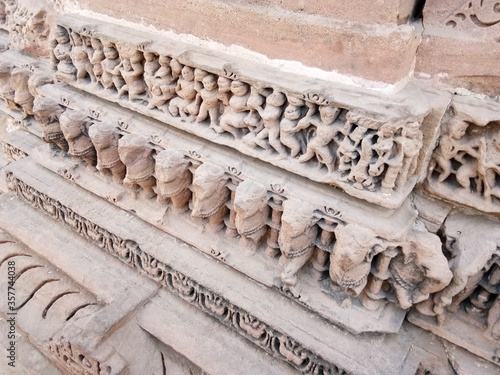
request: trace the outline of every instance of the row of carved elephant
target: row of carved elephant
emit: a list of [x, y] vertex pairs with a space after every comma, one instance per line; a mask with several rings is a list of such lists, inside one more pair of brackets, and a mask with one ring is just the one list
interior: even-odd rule
[[[146, 199], [156, 196], [159, 203], [170, 203], [177, 212], [190, 211], [192, 219], [206, 219], [206, 230], [217, 231], [226, 228], [227, 234], [241, 236], [241, 249], [250, 255], [256, 252], [264, 242], [282, 256], [282, 283], [292, 289], [303, 266], [310, 261], [319, 272], [329, 269], [331, 280], [350, 294], [361, 297], [366, 307], [371, 308], [381, 301], [395, 299], [403, 309], [415, 306], [425, 314], [443, 316], [445, 306], [452, 304], [459, 294], [461, 302], [466, 292], [475, 293], [470, 283], [484, 267], [491, 266], [491, 259], [496, 260], [500, 239], [494, 239], [498, 224], [491, 224], [488, 231], [482, 234], [483, 238], [493, 238], [491, 249], [474, 242], [475, 235], [464, 229], [455, 232], [469, 234], [465, 236], [450, 232], [453, 225], [467, 227], [472, 219], [449, 217], [445, 224], [445, 235], [449, 240], [445, 247], [453, 255], [450, 262], [443, 254], [443, 243], [438, 236], [420, 227], [411, 231], [406, 238], [398, 242], [391, 242], [378, 237], [372, 230], [357, 224], [317, 215], [317, 207], [293, 197], [276, 200], [264, 185], [250, 180], [235, 180], [220, 166], [207, 162], [200, 164], [177, 150], [169, 149], [158, 152], [146, 138], [135, 134], [121, 134], [117, 127], [103, 122], [92, 122], [85, 112], [65, 109], [52, 99], [41, 97], [35, 99], [33, 112], [45, 131], [45, 140], [98, 169], [101, 173], [111, 175], [116, 183], [121, 183]], [[467, 241], [476, 246], [473, 250], [459, 246]], [[470, 253], [475, 254], [474, 262], [470, 258]], [[456, 261], [463, 258], [467, 261]]]
[[415, 174], [417, 158], [422, 146], [422, 136], [419, 120], [410, 117], [403, 120], [385, 121], [372, 119], [364, 115], [331, 105], [325, 100], [318, 97], [313, 99], [264, 86], [260, 88], [255, 85], [180, 63], [176, 58], [149, 51], [143, 52], [135, 47], [123, 43], [119, 44], [78, 33], [59, 25], [54, 34], [52, 54], [52, 63], [56, 77], [67, 82], [94, 83], [88, 90], [98, 93], [102, 91], [117, 92], [119, 100], [132, 101], [194, 123], [193, 126], [207, 126], [217, 133], [229, 133], [247, 147], [263, 152], [278, 153], [280, 157], [293, 159], [300, 164], [315, 159], [320, 174], [336, 174], [341, 181], [354, 185], [357, 189], [373, 191], [380, 189], [387, 194], [404, 186], [409, 177]]

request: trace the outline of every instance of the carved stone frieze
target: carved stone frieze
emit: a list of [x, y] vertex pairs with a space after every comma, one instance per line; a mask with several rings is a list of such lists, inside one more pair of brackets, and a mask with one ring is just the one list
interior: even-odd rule
[[480, 101], [474, 98], [462, 97], [457, 97], [453, 100], [447, 121], [443, 124], [439, 143], [433, 154], [427, 180], [427, 189], [434, 195], [450, 201], [477, 208], [483, 211], [493, 213], [500, 213], [500, 104], [492, 100]]
[[426, 154], [421, 125], [429, 111], [421, 107], [415, 110], [408, 109], [405, 104], [394, 102], [393, 108], [366, 109], [356, 104], [340, 103], [324, 94], [297, 91], [298, 85], [280, 87], [278, 81], [260, 81], [270, 77], [247, 77], [227, 70], [231, 63], [207, 56], [199, 61], [177, 51], [183, 49], [189, 51], [189, 46], [177, 45], [169, 50], [160, 42], [154, 42], [138, 36], [129, 41], [120, 39], [120, 33], [110, 33], [106, 25], [99, 27], [85, 27], [86, 18], [75, 16], [74, 20], [62, 17], [54, 35], [53, 68], [58, 79], [131, 109], [220, 144], [228, 145], [242, 152], [316, 181], [337, 186], [354, 196], [392, 208], [399, 206], [414, 185], [419, 171], [417, 160]]
[[80, 348], [76, 345], [68, 341], [62, 336], [55, 340], [51, 339], [47, 344], [46, 347], [53, 357], [57, 359], [60, 364], [68, 371], [74, 374], [91, 375], [110, 375], [119, 374], [119, 372], [114, 371], [111, 367], [101, 363], [87, 354]]
[[[131, 240], [124, 239], [95, 224], [54, 199], [38, 191], [10, 173], [7, 176], [10, 189], [14, 191], [20, 199], [47, 214], [54, 219], [66, 225], [71, 229], [117, 258], [159, 283], [171, 292], [211, 315], [223, 324], [234, 330], [267, 352], [285, 361], [300, 371], [307, 374], [325, 373], [339, 375], [348, 375], [344, 370], [324, 360], [320, 356], [305, 347], [288, 335], [253, 317], [251, 313], [238, 307], [225, 298], [204, 287], [192, 279], [143, 251], [138, 244]], [[71, 356], [64, 360], [67, 366], [86, 366], [100, 371], [97, 375], [112, 370], [88, 358], [84, 364], [79, 356], [75, 358]], [[69, 347], [56, 344], [52, 346], [55, 354], [60, 354], [61, 347], [65, 351]]]
[[3, 152], [5, 157], [11, 161], [15, 161], [23, 158], [29, 155], [25, 152], [6, 142], [2, 142]]

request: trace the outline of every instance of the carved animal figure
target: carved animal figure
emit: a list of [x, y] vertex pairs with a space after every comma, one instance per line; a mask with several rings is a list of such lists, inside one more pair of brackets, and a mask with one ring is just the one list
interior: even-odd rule
[[355, 296], [359, 296], [367, 284], [367, 278], [370, 271], [373, 257], [384, 250], [383, 244], [382, 240], [376, 237], [375, 233], [369, 229], [357, 224], [346, 224], [348, 225], [338, 227], [335, 231], [336, 241], [330, 259], [330, 276], [332, 280], [345, 289], [348, 294]]
[[445, 233], [447, 241], [446, 245], [452, 256], [449, 262], [450, 268], [453, 274], [453, 279], [449, 285], [434, 296], [434, 311], [438, 316], [439, 322], [444, 319], [444, 308], [449, 305], [457, 305], [471, 294], [479, 282], [484, 273], [500, 255], [500, 224], [496, 222], [480, 216], [464, 215], [456, 212], [449, 215], [444, 224]]
[[216, 165], [209, 163], [204, 163], [195, 170], [193, 182], [193, 207], [191, 216], [196, 219], [203, 219], [208, 218], [209, 224], [208, 230], [216, 232], [223, 229], [224, 225], [224, 221], [227, 211], [226, 203], [229, 199], [230, 193], [226, 186], [228, 178], [225, 174], [224, 169]]
[[190, 163], [183, 154], [175, 150], [168, 149], [160, 152], [156, 157], [156, 164], [155, 169], [157, 181], [157, 185], [156, 189], [158, 202], [164, 203], [171, 200], [175, 209], [181, 212], [187, 210], [189, 200], [191, 197], [191, 192], [189, 189], [192, 179], [192, 175], [189, 169]]
[[154, 188], [156, 181], [154, 175], [155, 161], [153, 157], [153, 149], [146, 139], [141, 136], [133, 134], [126, 134], [118, 141], [118, 150], [121, 161], [126, 165], [126, 175], [123, 182], [124, 186], [134, 190], [134, 196], [140, 190], [144, 198], [149, 199], [155, 196]]
[[288, 199], [283, 204], [283, 214], [281, 218], [281, 228], [278, 240], [279, 246], [283, 256], [285, 265], [280, 279], [286, 284], [293, 287], [297, 282], [297, 273], [312, 256], [315, 248], [318, 230], [313, 217], [314, 208], [306, 202], [296, 199]]
[[125, 176], [126, 168], [120, 158], [118, 150], [118, 144], [120, 136], [116, 128], [110, 124], [102, 123], [96, 123], [89, 127], [89, 135], [97, 152], [97, 168], [102, 174], [107, 175], [111, 174], [115, 183], [121, 183]]
[[69, 148], [68, 153], [72, 156], [84, 160], [88, 165], [95, 166], [97, 161], [97, 154], [92, 142], [88, 134], [88, 128], [90, 124], [86, 115], [83, 111], [66, 110], [59, 118], [60, 126], [66, 140], [67, 140]]
[[235, 223], [237, 231], [241, 236], [240, 243], [241, 247], [247, 255], [253, 255], [261, 242], [267, 231], [267, 223], [270, 212], [270, 208], [267, 203], [268, 199], [268, 194], [267, 190], [264, 186], [249, 180], [247, 180], [240, 183], [236, 190], [234, 202], [235, 219]]
[[64, 111], [62, 107], [57, 102], [50, 98], [46, 97], [36, 97], [33, 104], [33, 113], [35, 118], [39, 123], [43, 130], [43, 140], [53, 146], [56, 146], [66, 152], [68, 149], [68, 145], [63, 133], [61, 130], [59, 122], [59, 117]]

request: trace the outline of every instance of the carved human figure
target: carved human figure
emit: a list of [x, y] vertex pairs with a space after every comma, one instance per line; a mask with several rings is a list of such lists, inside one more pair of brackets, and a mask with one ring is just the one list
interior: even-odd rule
[[373, 147], [377, 154], [377, 160], [370, 165], [369, 172], [370, 176], [381, 176], [383, 175], [381, 185], [382, 185], [381, 192], [384, 194], [388, 194], [392, 193], [395, 187], [398, 176], [403, 166], [404, 155], [402, 146], [404, 143], [402, 136], [397, 134], [399, 128], [397, 123], [387, 123], [382, 126], [377, 133], [378, 139], [376, 143]]
[[120, 158], [118, 150], [118, 144], [120, 135], [116, 127], [106, 123], [96, 123], [89, 127], [89, 135], [96, 150], [97, 154], [97, 169], [104, 175], [112, 175], [114, 182], [121, 183], [125, 176], [126, 168]]
[[208, 230], [215, 232], [223, 229], [224, 225], [224, 221], [227, 211], [226, 203], [230, 196], [229, 190], [226, 186], [228, 178], [225, 174], [224, 169], [216, 165], [209, 163], [204, 163], [195, 170], [192, 188], [193, 190], [193, 206], [191, 216], [196, 219], [203, 219], [208, 218], [209, 225]]
[[438, 236], [427, 231], [423, 228], [419, 228], [411, 231], [401, 246], [402, 252], [395, 256], [391, 262], [389, 268], [391, 275], [392, 285], [395, 291], [399, 303], [402, 308], [406, 309], [428, 299], [430, 295], [441, 290], [449, 284], [453, 276], [448, 264], [447, 260], [442, 251], [442, 243]]
[[102, 80], [103, 70], [102, 63], [105, 58], [104, 50], [102, 42], [96, 38], [91, 38], [91, 45], [92, 49], [91, 53], [89, 57], [90, 62], [92, 65], [92, 71], [95, 78], [95, 82], [102, 84]]
[[176, 59], [172, 58], [170, 61], [170, 63], [171, 73], [174, 79], [176, 80], [181, 77], [182, 73], [183, 65]]
[[446, 248], [451, 254], [449, 265], [453, 275], [451, 283], [434, 295], [434, 305], [432, 311], [426, 306], [425, 312], [431, 316], [433, 312], [438, 315], [438, 321], [442, 322], [444, 318], [444, 308], [449, 305], [457, 305], [470, 295], [474, 290], [482, 278], [483, 274], [500, 255], [500, 224], [484, 217], [472, 215], [465, 215], [455, 212], [448, 216], [444, 224], [444, 232], [446, 236]]
[[295, 130], [298, 124], [302, 114], [301, 107], [289, 104], [286, 108], [284, 112], [284, 116], [279, 125], [280, 129], [280, 140], [282, 144], [290, 149], [291, 155], [292, 157], [296, 157], [300, 153], [305, 153], [306, 144], [305, 139], [302, 132]]
[[196, 117], [199, 113], [200, 107], [202, 101], [201, 92], [204, 88], [203, 81], [204, 77], [206, 77], [209, 73], [201, 69], [197, 68], [194, 71], [194, 89], [197, 93], [194, 100], [190, 103], [186, 109], [188, 113]]
[[171, 61], [170, 57], [166, 56], [160, 56], [158, 61], [159, 67], [155, 73], [151, 82], [150, 99], [147, 107], [150, 109], [155, 107], [161, 110], [164, 104], [165, 104], [176, 96], [176, 89], [177, 85], [172, 73], [170, 65]]
[[416, 120], [408, 123], [404, 126], [402, 134], [403, 140], [402, 148], [403, 154], [403, 165], [396, 182], [396, 187], [403, 187], [409, 177], [413, 176], [418, 166], [418, 156], [423, 144], [423, 135], [420, 129], [420, 125]]
[[59, 117], [60, 126], [69, 147], [68, 152], [72, 157], [78, 158], [84, 160], [88, 165], [95, 166], [97, 161], [97, 155], [93, 144], [88, 134], [88, 128], [91, 124], [88, 120], [86, 113], [82, 111], [72, 110], [67, 110]]
[[250, 255], [254, 254], [264, 237], [267, 231], [267, 222], [270, 215], [270, 208], [268, 204], [268, 193], [266, 188], [259, 184], [249, 180], [245, 180], [239, 184], [236, 189], [234, 202], [235, 220], [236, 228], [241, 237], [240, 242], [240, 247], [244, 250], [245, 254]]
[[440, 173], [438, 178], [438, 182], [442, 182], [448, 178], [453, 171], [452, 162], [453, 158], [461, 163], [463, 160], [464, 152], [467, 148], [466, 144], [460, 140], [465, 136], [469, 124], [455, 116], [445, 127], [438, 146], [433, 155], [433, 158], [431, 162], [431, 171], [433, 171], [437, 165], [440, 167]]
[[133, 64], [129, 58], [123, 58], [121, 64], [114, 68], [113, 74], [121, 76], [126, 83], [120, 87], [118, 94], [119, 96], [124, 95], [128, 92], [128, 98], [131, 100], [142, 100], [147, 90], [147, 86], [143, 78], [144, 71], [141, 64]]
[[94, 67], [91, 62], [89, 58], [88, 49], [84, 42], [82, 38], [78, 33], [72, 32], [71, 35], [71, 42], [72, 46], [70, 54], [73, 64], [76, 69], [76, 77], [77, 81], [81, 81], [88, 77], [90, 78], [91, 82], [95, 82]]
[[211, 74], [209, 74], [204, 77], [202, 81], [203, 87], [198, 94], [201, 99], [201, 103], [199, 113], [195, 122], [199, 122], [203, 121], [209, 117], [210, 119], [210, 127], [215, 129], [218, 125], [220, 106], [219, 93], [217, 89], [217, 77]]
[[101, 76], [102, 80], [101, 82], [105, 90], [106, 89], [114, 89], [119, 90], [124, 84], [123, 78], [121, 77], [119, 68], [117, 69], [120, 63], [120, 60], [118, 52], [114, 45], [110, 44], [110, 45], [105, 46], [103, 52], [105, 57], [101, 64], [103, 71]]
[[244, 121], [249, 112], [249, 108], [247, 102], [250, 96], [249, 86], [245, 83], [240, 81], [232, 81], [231, 88], [232, 95], [229, 101], [229, 108], [222, 114], [220, 121], [220, 126], [214, 129], [217, 133], [230, 132], [236, 139], [238, 135], [237, 129], [247, 128], [247, 124]]
[[68, 151], [68, 145], [63, 133], [61, 130], [59, 122], [59, 117], [64, 111], [62, 107], [54, 100], [48, 97], [36, 97], [33, 104], [33, 113], [35, 118], [41, 126], [43, 130], [43, 140], [53, 146], [56, 146], [64, 151]]
[[334, 167], [335, 155], [330, 145], [340, 131], [340, 127], [336, 126], [335, 121], [340, 113], [340, 109], [332, 106], [322, 105], [319, 109], [320, 118], [312, 117], [307, 121], [301, 120], [295, 128], [295, 132], [307, 128], [312, 125], [316, 127], [315, 133], [307, 143], [306, 152], [298, 158], [298, 162], [305, 162], [316, 156], [319, 163], [319, 167], [326, 166], [329, 173], [333, 173]]
[[282, 107], [286, 101], [286, 96], [282, 93], [274, 90], [266, 99], [266, 103], [265, 107], [259, 106], [255, 107], [262, 119], [264, 127], [258, 133], [255, 138], [255, 144], [265, 149], [269, 149], [271, 147], [282, 156], [287, 155], [286, 150], [280, 141], [280, 124], [281, 116], [283, 112]]
[[333, 248], [330, 258], [330, 276], [333, 281], [345, 289], [346, 293], [355, 296], [359, 296], [367, 284], [367, 278], [371, 269], [373, 257], [384, 250], [382, 239], [377, 238], [374, 232], [367, 228], [357, 224], [348, 224], [344, 226], [338, 226], [335, 232], [336, 241]]
[[[360, 156], [361, 146], [362, 140], [368, 129], [361, 126], [356, 126], [353, 130], [351, 122], [346, 122], [346, 124], [342, 130], [344, 137], [339, 146], [336, 152], [339, 161], [338, 170], [342, 173], [350, 173], [354, 165], [355, 160]], [[348, 176], [343, 177], [347, 180]]]
[[189, 188], [192, 180], [192, 174], [189, 169], [190, 161], [185, 158], [183, 154], [175, 150], [168, 149], [160, 152], [156, 157], [156, 164], [155, 169], [157, 181], [157, 185], [156, 189], [158, 202], [165, 203], [171, 200], [173, 206], [177, 211], [182, 212], [188, 209], [188, 204], [191, 197], [191, 192]]
[[148, 89], [149, 94], [152, 89], [155, 76], [156, 72], [160, 69], [160, 65], [158, 55], [152, 52], [144, 52], [144, 81]]
[[478, 173], [481, 177], [483, 184], [484, 197], [487, 202], [491, 202], [491, 197], [495, 196], [500, 199], [500, 187], [496, 180], [500, 174], [500, 130], [491, 141], [491, 145], [488, 145], [484, 136], [480, 141], [478, 160]]
[[221, 113], [224, 113], [226, 109], [229, 105], [229, 101], [231, 97], [231, 85], [232, 81], [228, 78], [221, 76], [219, 76], [217, 80], [218, 92], [218, 97], [220, 101], [222, 104], [223, 109], [222, 107]]
[[6, 103], [8, 108], [13, 109], [18, 109], [14, 101], [14, 96], [15, 92], [11, 85], [11, 73], [15, 66], [10, 62], [2, 62], [0, 65], [0, 97], [2, 97]]
[[279, 246], [282, 253], [282, 259], [279, 263], [284, 263], [284, 268], [281, 277], [282, 282], [289, 286], [294, 286], [297, 282], [297, 273], [313, 255], [316, 243], [318, 232], [318, 228], [313, 217], [314, 207], [308, 203], [304, 201], [296, 199], [288, 199], [283, 204], [283, 214], [281, 218], [281, 228], [278, 240]]
[[14, 97], [14, 102], [21, 107], [25, 115], [32, 115], [33, 104], [34, 98], [29, 89], [28, 84], [29, 79], [32, 73], [30, 70], [23, 68], [15, 68], [11, 73], [10, 86], [15, 90]]
[[65, 28], [61, 26], [57, 26], [54, 33], [54, 45], [52, 49], [52, 66], [55, 71], [56, 69], [56, 77], [65, 80], [73, 81], [75, 78], [76, 70], [73, 64], [71, 54], [72, 49], [68, 32]]
[[[373, 159], [374, 154], [373, 145], [373, 139], [376, 134], [372, 131], [366, 129], [358, 134], [363, 134], [360, 144], [360, 149], [355, 150], [359, 157], [356, 163], [355, 159], [352, 159], [354, 154], [347, 156], [351, 161], [350, 173], [347, 177], [347, 180], [352, 182], [353, 186], [361, 190], [365, 189], [365, 188], [371, 191], [375, 190], [375, 177], [378, 177], [383, 171], [385, 164], [381, 163], [383, 159], [380, 159], [381, 164], [379, 165], [380, 169], [375, 169], [375, 173], [371, 169], [374, 164], [370, 165]], [[345, 153], [343, 157], [347, 157]]]
[[177, 83], [176, 92], [177, 96], [170, 101], [168, 109], [172, 116], [179, 116], [183, 117], [194, 116], [194, 112], [192, 113], [188, 111], [190, 110], [189, 106], [195, 99], [197, 95], [197, 91], [195, 89], [194, 73], [194, 69], [188, 66], [184, 66], [182, 69], [182, 74]]
[[123, 182], [124, 186], [134, 190], [135, 197], [140, 190], [144, 198], [149, 199], [155, 196], [154, 188], [156, 181], [154, 176], [155, 162], [153, 155], [154, 150], [145, 138], [139, 135], [131, 134], [127, 134], [118, 140], [118, 150], [121, 161], [126, 165], [126, 175]]

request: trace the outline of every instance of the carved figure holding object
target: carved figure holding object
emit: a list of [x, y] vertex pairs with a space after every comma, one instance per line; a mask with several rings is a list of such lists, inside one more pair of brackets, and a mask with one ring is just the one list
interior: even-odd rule
[[69, 110], [68, 109], [59, 117], [60, 126], [66, 140], [67, 140], [69, 148], [68, 153], [73, 157], [84, 160], [89, 166], [95, 166], [97, 161], [97, 155], [93, 144], [88, 134], [88, 128], [91, 124], [88, 120], [87, 116], [83, 111]]

